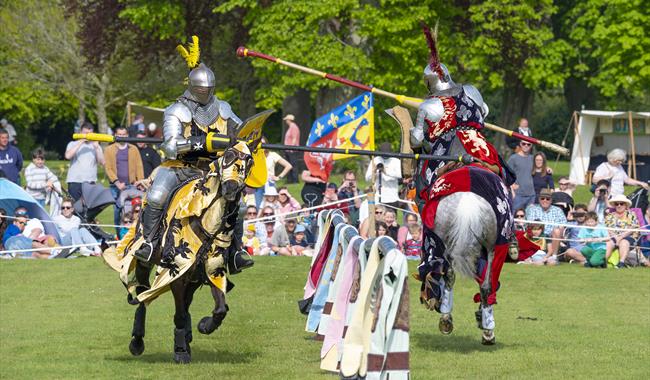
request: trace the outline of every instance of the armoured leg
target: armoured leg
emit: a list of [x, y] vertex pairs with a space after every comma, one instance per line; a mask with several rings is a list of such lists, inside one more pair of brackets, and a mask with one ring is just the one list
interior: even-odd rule
[[233, 226], [231, 245], [225, 251], [225, 257], [229, 274], [235, 274], [240, 273], [242, 270], [253, 266], [254, 261], [248, 258], [249, 256], [247, 252], [241, 248], [241, 242], [243, 234], [243, 220], [238, 219], [238, 210], [239, 204], [238, 200], [232, 202], [227, 206], [230, 211], [227, 217], [227, 225]]
[[179, 177], [174, 169], [164, 167], [159, 169], [151, 187], [147, 192], [146, 203], [141, 216], [141, 222], [143, 234], [145, 242], [135, 253], [136, 258], [147, 263], [150, 259], [159, 241], [158, 227], [163, 216], [163, 211], [168, 199], [169, 195], [180, 182]]

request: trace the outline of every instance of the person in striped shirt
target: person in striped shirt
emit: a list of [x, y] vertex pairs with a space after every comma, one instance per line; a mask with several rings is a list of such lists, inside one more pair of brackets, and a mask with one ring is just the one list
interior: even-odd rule
[[37, 148], [32, 153], [32, 161], [25, 170], [26, 188], [27, 193], [33, 197], [42, 207], [45, 207], [46, 194], [54, 189], [60, 190], [61, 186], [58, 178], [45, 164], [45, 156], [43, 148]]

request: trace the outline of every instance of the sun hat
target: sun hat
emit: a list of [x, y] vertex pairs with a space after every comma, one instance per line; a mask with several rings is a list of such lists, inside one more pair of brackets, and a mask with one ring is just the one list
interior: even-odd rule
[[611, 197], [609, 201], [610, 204], [618, 202], [623, 202], [627, 204], [629, 208], [630, 205], [631, 207], [632, 202], [624, 195], [622, 194], [618, 194]]
[[273, 186], [266, 186], [264, 194], [264, 196], [277, 196], [279, 195], [276, 188]]
[[256, 229], [255, 225], [251, 223], [252, 224], [248, 224], [246, 229], [248, 230], [246, 231], [250, 231], [255, 232], [256, 230]]
[[544, 188], [540, 190], [539, 197], [545, 196], [548, 197], [552, 197], [553, 193], [553, 189], [548, 188]]
[[282, 119], [285, 120], [289, 120], [293, 121], [295, 120], [295, 116], [292, 114], [288, 114]]

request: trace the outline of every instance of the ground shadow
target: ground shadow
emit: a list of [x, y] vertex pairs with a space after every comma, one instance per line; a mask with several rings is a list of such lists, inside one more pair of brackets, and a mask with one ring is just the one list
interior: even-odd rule
[[436, 352], [454, 352], [466, 354], [477, 352], [488, 352], [497, 351], [503, 348], [511, 347], [511, 344], [505, 344], [499, 341], [498, 337], [495, 345], [487, 346], [481, 344], [481, 338], [480, 331], [476, 328], [476, 334], [469, 336], [452, 333], [451, 335], [443, 335], [437, 331], [428, 333], [426, 332], [410, 333], [411, 343], [414, 344], [419, 348], [429, 351]]
[[[192, 363], [211, 363], [234, 364], [244, 364], [253, 361], [255, 357], [259, 356], [261, 352], [249, 351], [237, 351], [233, 352], [225, 350], [204, 350], [192, 347]], [[140, 356], [133, 356], [129, 354], [127, 350], [124, 355], [114, 356], [107, 356], [106, 360], [123, 361], [138, 361], [148, 363], [173, 363], [173, 351], [146, 351]]]

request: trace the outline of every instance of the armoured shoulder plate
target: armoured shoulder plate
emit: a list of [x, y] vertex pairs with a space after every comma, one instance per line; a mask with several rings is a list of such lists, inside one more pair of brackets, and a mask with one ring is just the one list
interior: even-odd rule
[[232, 119], [237, 125], [241, 125], [242, 123], [241, 119], [233, 112], [231, 107], [229, 103], [228, 102], [219, 100], [219, 113], [221, 117], [225, 120], [227, 120]]
[[488, 116], [489, 110], [487, 104], [483, 100], [482, 96], [478, 89], [474, 86], [470, 84], [464, 84], [463, 89], [466, 95], [479, 106], [482, 111], [484, 117]]
[[184, 104], [181, 102], [176, 102], [171, 105], [165, 109], [164, 114], [165, 125], [168, 117], [176, 117], [180, 122], [184, 123], [188, 123], [191, 121], [192, 117], [190, 109]]
[[421, 147], [424, 140], [424, 134], [428, 126], [424, 121], [427, 120], [434, 123], [440, 121], [444, 113], [444, 107], [441, 100], [435, 97], [427, 99], [422, 103], [420, 104], [415, 126], [411, 131], [411, 145], [414, 147]]

